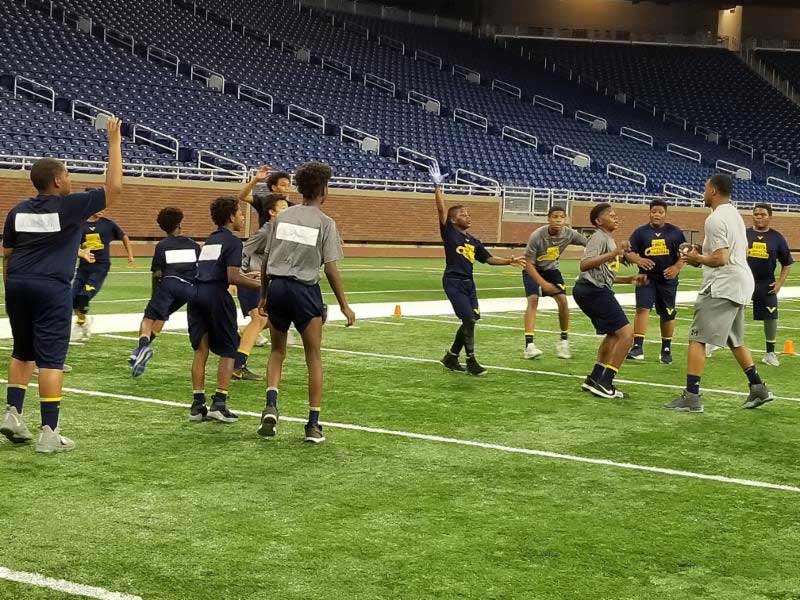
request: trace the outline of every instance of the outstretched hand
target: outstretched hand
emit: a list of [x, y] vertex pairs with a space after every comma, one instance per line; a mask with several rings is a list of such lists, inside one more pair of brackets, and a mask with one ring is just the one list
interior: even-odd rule
[[438, 162], [434, 162], [428, 169], [429, 174], [432, 181], [438, 188], [443, 184], [445, 179], [448, 177], [449, 173], [442, 175]]
[[270, 166], [264, 165], [258, 169], [254, 175], [254, 179], [260, 182], [266, 180], [269, 175], [270, 171]]
[[121, 145], [121, 131], [122, 121], [117, 117], [113, 116], [109, 118], [107, 125], [107, 133], [108, 143], [111, 145]]

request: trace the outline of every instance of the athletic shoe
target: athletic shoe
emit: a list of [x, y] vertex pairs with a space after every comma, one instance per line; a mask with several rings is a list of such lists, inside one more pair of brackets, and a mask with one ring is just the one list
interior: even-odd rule
[[322, 426], [318, 424], [311, 425], [310, 423], [305, 426], [305, 432], [304, 441], [317, 444], [324, 442], [326, 438], [323, 432]]
[[84, 331], [82, 326], [76, 322], [72, 327], [70, 337], [70, 341], [79, 342], [84, 341]]
[[663, 364], [672, 364], [673, 362], [672, 352], [664, 352], [662, 351], [660, 355], [660, 362]]
[[47, 426], [43, 426], [35, 450], [39, 453], [52, 454], [50, 453], [67, 452], [75, 449], [75, 443], [71, 440], [65, 437], [61, 436], [58, 427], [54, 430]]
[[232, 377], [237, 380], [256, 381], [262, 380], [263, 378], [249, 370], [246, 365], [242, 368], [234, 370]]
[[666, 409], [687, 412], [700, 413], [704, 412], [702, 401], [702, 395], [691, 393], [684, 389], [680, 396], [668, 403], [662, 406]]
[[627, 356], [628, 361], [629, 360], [644, 361], [645, 358], [643, 348], [639, 346], [633, 346], [629, 352]]
[[466, 369], [460, 364], [458, 356], [447, 351], [443, 358], [439, 361], [443, 366], [451, 371], [458, 372], [466, 372]]
[[224, 423], [233, 423], [238, 421], [238, 415], [229, 411], [226, 405], [214, 403], [210, 407], [206, 416], [210, 420], [215, 420]]
[[557, 358], [564, 359], [572, 359], [570, 348], [569, 340], [560, 340], [556, 342], [556, 350], [555, 350]]
[[533, 341], [525, 346], [523, 355], [525, 359], [535, 359], [540, 357], [544, 352], [538, 348]]
[[23, 421], [22, 416], [18, 413], [16, 408], [11, 406], [7, 406], [4, 420], [0, 428], [0, 434], [5, 435], [12, 443], [19, 444], [29, 442], [34, 438]]
[[775, 399], [774, 395], [764, 383], [752, 385], [750, 387], [750, 392], [747, 401], [742, 406], [742, 408], [749, 409], [755, 409]]
[[601, 383], [597, 381], [592, 381], [593, 385], [590, 387], [589, 392], [596, 396], [606, 399], [613, 399], [617, 398], [617, 391], [614, 385], [606, 385]]
[[265, 437], [274, 437], [277, 433], [277, 426], [279, 418], [279, 414], [277, 408], [274, 406], [266, 406], [262, 412], [261, 421], [257, 431], [258, 435]]
[[[592, 393], [592, 389], [593, 390], [597, 384], [591, 377], [587, 376], [583, 383], [582, 382], [581, 389], [584, 391]], [[625, 397], [624, 393], [614, 387], [614, 399], [624, 399]]]
[[144, 374], [148, 363], [152, 359], [154, 352], [151, 346], [147, 345], [139, 349], [131, 367], [132, 373], [132, 377], [137, 378]]
[[91, 329], [92, 317], [87, 316], [83, 325], [81, 326], [83, 334], [83, 340], [89, 340], [92, 334]]
[[139, 348], [137, 347], [136, 349], [132, 350], [127, 360], [129, 368], [132, 368], [137, 356]]
[[466, 367], [467, 372], [471, 375], [478, 377], [484, 376], [488, 372], [485, 368], [479, 364], [474, 356], [472, 356], [467, 358]]
[[201, 422], [208, 419], [208, 409], [204, 403], [193, 403], [191, 406], [189, 420], [193, 422]]
[[[62, 372], [66, 374], [71, 372], [74, 368], [67, 364], [64, 364], [62, 368]], [[39, 368], [35, 366], [32, 374], [34, 375], [32, 376], [39, 376]]]
[[720, 348], [719, 347], [711, 344], [709, 344], [707, 342], [705, 350], [706, 356], [707, 358], [712, 356], [713, 352]]
[[263, 334], [259, 333], [255, 342], [255, 346], [257, 347], [261, 347], [266, 346], [269, 342], [269, 341]]
[[764, 355], [762, 359], [762, 363], [775, 367], [780, 367], [780, 362], [775, 352], [769, 352]]

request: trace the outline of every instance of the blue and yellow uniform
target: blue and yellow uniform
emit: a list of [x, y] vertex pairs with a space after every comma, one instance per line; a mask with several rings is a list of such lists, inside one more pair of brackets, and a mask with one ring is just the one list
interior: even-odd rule
[[755, 289], [752, 297], [753, 305], [753, 317], [755, 321], [774, 320], [778, 319], [778, 299], [777, 294], [771, 292], [771, 286], [775, 281], [775, 270], [778, 263], [784, 266], [792, 265], [794, 261], [787, 242], [783, 235], [772, 229], [762, 233], [750, 227], [747, 231], [748, 248], [747, 255], [747, 262], [752, 272], [755, 283]]
[[125, 235], [122, 229], [113, 221], [104, 217], [102, 217], [95, 221], [85, 221], [82, 229], [81, 248], [90, 251], [96, 260], [93, 264], [81, 259], [75, 274], [72, 288], [73, 308], [83, 313], [88, 312], [90, 302], [100, 291], [111, 267], [110, 245], [112, 241], [121, 240]]
[[446, 262], [446, 267], [443, 277], [443, 288], [454, 309], [456, 316], [463, 321], [476, 321], [481, 318], [476, 288], [473, 277], [473, 266], [476, 260], [484, 264], [492, 257], [480, 240], [466, 232], [455, 227], [452, 222], [440, 225], [440, 231], [444, 246]]
[[631, 236], [630, 241], [632, 251], [654, 262], [655, 266], [650, 271], [639, 267], [639, 272], [648, 276], [647, 284], [635, 288], [636, 308], [641, 309], [652, 310], [654, 306], [662, 321], [672, 321], [677, 317], [675, 308], [678, 283], [678, 278], [668, 279], [663, 272], [676, 263], [680, 256], [680, 245], [687, 241], [681, 229], [671, 224], [667, 223], [659, 227], [654, 227], [648, 223], [636, 229]]
[[197, 276], [197, 263], [200, 252], [199, 244], [187, 237], [170, 235], [158, 243], [155, 249], [151, 265], [151, 271], [155, 274], [160, 274], [160, 279], [145, 310], [144, 317], [156, 321], [167, 321], [170, 315], [177, 311], [193, 299], [195, 295], [195, 280]]

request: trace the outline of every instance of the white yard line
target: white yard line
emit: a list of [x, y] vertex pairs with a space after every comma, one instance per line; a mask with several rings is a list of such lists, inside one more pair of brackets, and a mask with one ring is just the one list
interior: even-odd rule
[[[761, 481], [709, 474], [609, 460], [610, 459], [585, 457], [542, 450], [514, 447], [484, 442], [446, 437], [442, 436], [379, 428], [344, 423], [321, 421], [322, 425], [330, 428], [386, 435], [396, 437], [492, 450], [503, 452], [623, 469], [691, 479], [696, 479], [741, 486], [800, 493], [800, 487]], [[190, 408], [189, 404], [144, 397], [72, 388], [64, 388], [65, 392], [96, 397], [127, 400], [186, 409]], [[409, 357], [398, 357], [343, 351], [352, 354], [409, 360]], [[260, 413], [248, 411], [237, 411], [238, 415], [260, 418]], [[305, 423], [307, 419], [282, 416], [282, 420], [297, 423]], [[123, 596], [119, 597], [109, 596], [104, 598], [124, 600], [132, 600], [137, 597]], [[436, 363], [437, 361], [430, 359], [410, 359], [416, 362]], [[7, 383], [5, 379], [0, 379], [1, 383]], [[334, 352], [339, 351], [327, 349]]]
[[[423, 292], [436, 292], [443, 296], [445, 291], [440, 287], [435, 288], [417, 289], [374, 290], [372, 291], [365, 291], [347, 292], [347, 296], [357, 295], [380, 294], [420, 293]], [[520, 290], [522, 290], [521, 286], [508, 286], [504, 287], [482, 287], [480, 291]], [[333, 296], [333, 292], [323, 292], [323, 296]]]
[[31, 573], [12, 570], [4, 567], [0, 567], [0, 579], [61, 592], [71, 595], [93, 598], [100, 600], [143, 600], [140, 596], [132, 595], [109, 591], [103, 588], [84, 585], [60, 579], [55, 579], [43, 576], [37, 573]]
[[124, 299], [102, 300], [92, 300], [92, 304], [109, 303], [118, 303], [137, 302], [148, 301], [151, 299], [149, 298], [128, 298]]

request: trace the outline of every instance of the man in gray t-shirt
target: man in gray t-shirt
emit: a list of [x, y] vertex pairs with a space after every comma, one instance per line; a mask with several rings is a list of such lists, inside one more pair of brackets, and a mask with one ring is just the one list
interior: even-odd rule
[[260, 311], [264, 316], [268, 315], [272, 349], [268, 364], [268, 389], [258, 434], [264, 437], [272, 437], [276, 434], [279, 415], [277, 405], [283, 363], [286, 356], [287, 334], [292, 323], [301, 334], [308, 368], [309, 418], [305, 428], [305, 441], [315, 443], [326, 441], [319, 421], [323, 384], [323, 371], [320, 350], [325, 309], [319, 284], [320, 278], [319, 272], [322, 266], [348, 327], [355, 323], [355, 316], [347, 302], [337, 264], [343, 257], [342, 241], [333, 220], [320, 210], [328, 196], [328, 183], [332, 174], [330, 167], [322, 163], [312, 162], [301, 166], [294, 175], [297, 188], [303, 198], [303, 204], [286, 209], [275, 220], [265, 252], [262, 268], [262, 294]]
[[761, 380], [749, 350], [744, 344], [744, 309], [754, 290], [753, 278], [746, 259], [748, 245], [744, 221], [730, 200], [733, 182], [729, 175], [718, 174], [711, 177], [705, 184], [704, 203], [714, 211], [706, 220], [704, 228], [705, 236], [701, 253], [695, 248], [685, 248], [682, 252], [687, 264], [703, 268], [703, 281], [695, 305], [694, 319], [690, 330], [686, 387], [680, 396], [664, 406], [668, 409], [693, 412], [703, 412], [700, 382], [706, 359], [706, 345], [729, 346], [748, 379], [750, 392], [743, 408], [756, 408], [774, 399], [774, 395]]
[[548, 213], [548, 225], [539, 228], [530, 235], [525, 252], [525, 267], [522, 273], [523, 284], [527, 300], [527, 306], [524, 319], [525, 331], [524, 359], [534, 359], [540, 357], [543, 353], [535, 344], [535, 328], [539, 297], [541, 295], [553, 297], [558, 307], [560, 328], [560, 337], [556, 345], [556, 357], [566, 359], [571, 358], [568, 338], [569, 322], [569, 308], [566, 293], [566, 286], [559, 268], [559, 258], [568, 245], [586, 246], [587, 240], [584, 236], [566, 225], [567, 215], [563, 207], [551, 207]]

